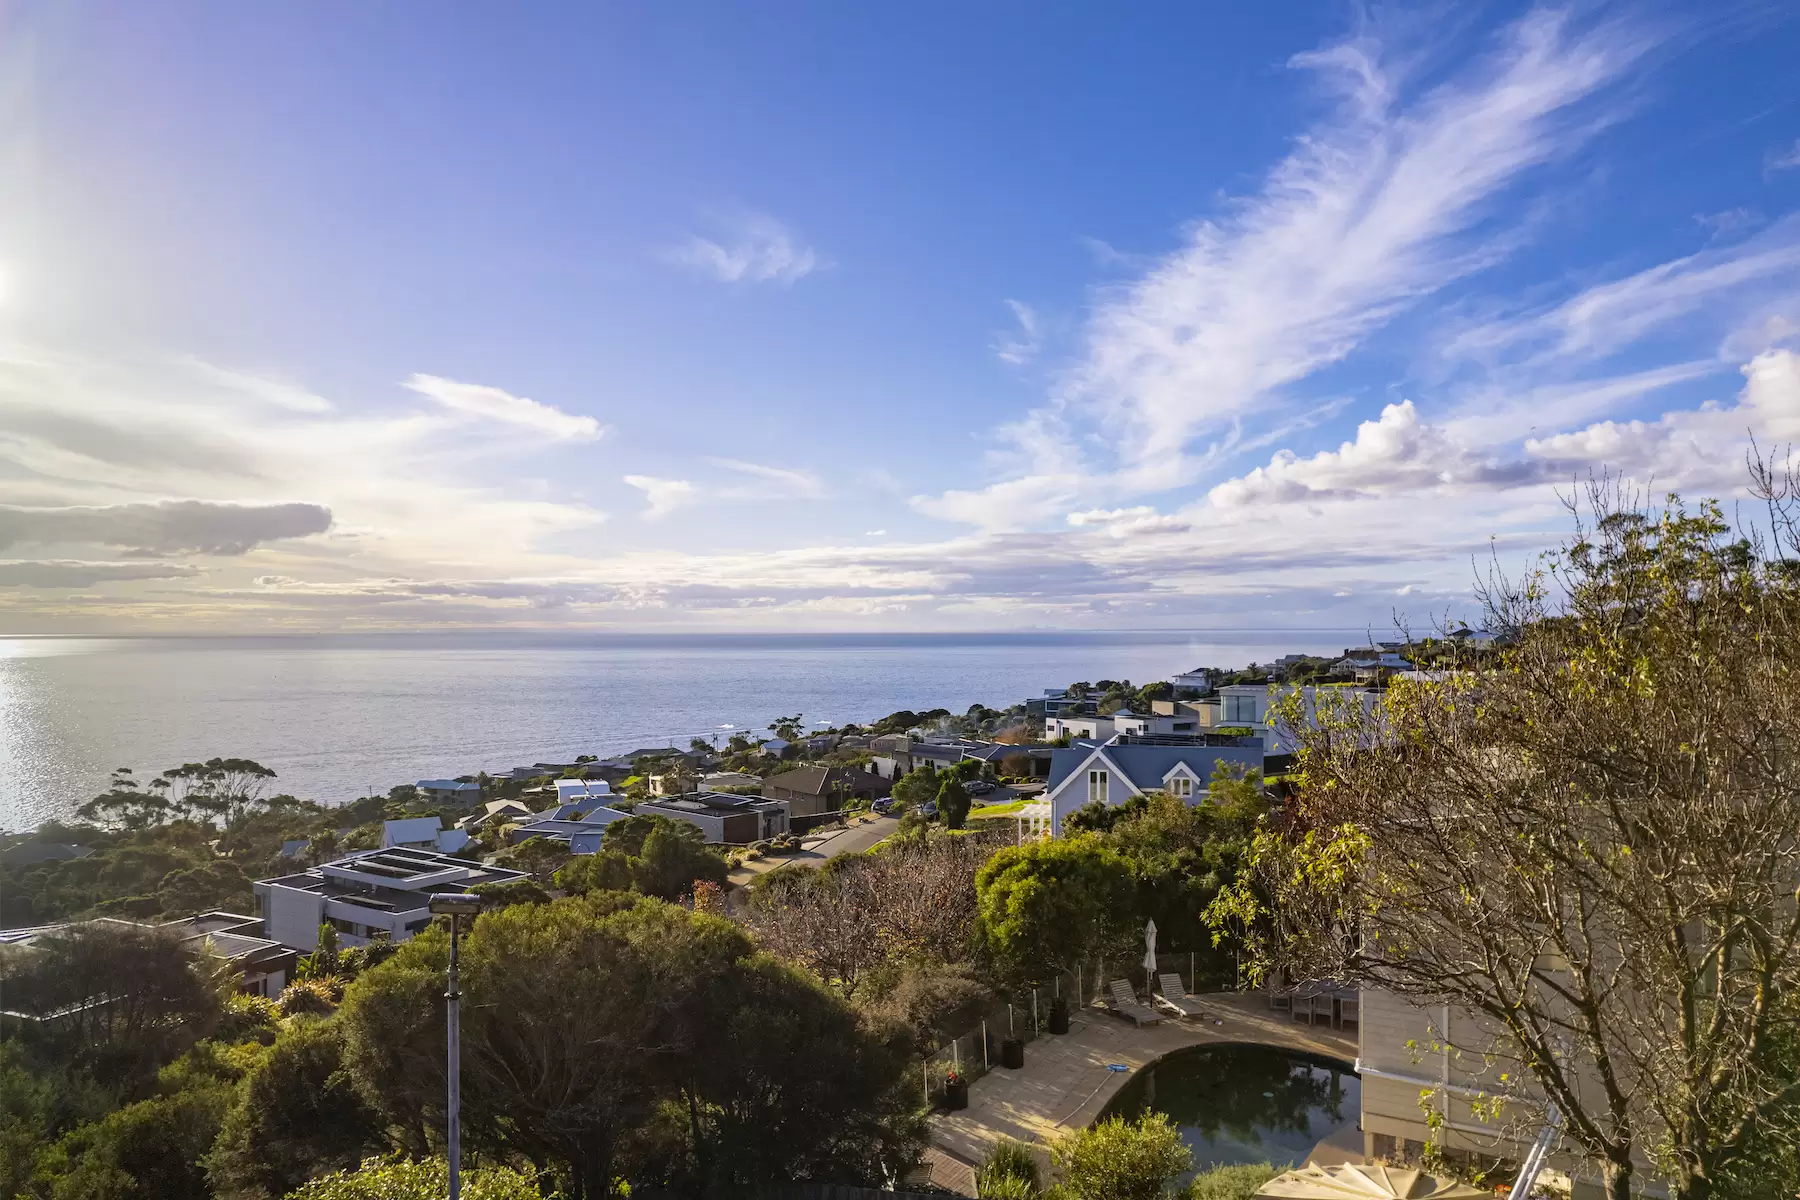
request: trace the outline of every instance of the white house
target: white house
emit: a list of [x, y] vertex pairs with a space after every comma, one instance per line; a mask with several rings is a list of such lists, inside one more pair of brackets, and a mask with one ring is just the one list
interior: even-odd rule
[[1063, 821], [1069, 814], [1093, 801], [1116, 807], [1136, 795], [1159, 790], [1196, 804], [1204, 796], [1216, 764], [1224, 760], [1246, 770], [1263, 768], [1264, 750], [1259, 746], [1209, 746], [1188, 739], [1120, 736], [1103, 742], [1084, 742], [1053, 752], [1050, 778], [1040, 802], [1048, 806], [1048, 830], [1053, 837], [1061, 834]]
[[609, 784], [603, 780], [567, 779], [557, 779], [554, 785], [558, 803], [563, 804], [591, 799], [596, 799], [603, 803], [607, 803], [616, 798], [612, 792]]
[[[1291, 686], [1256, 684], [1226, 685], [1218, 689], [1221, 707], [1219, 721], [1223, 727], [1248, 726], [1262, 735], [1266, 752], [1271, 754], [1292, 753], [1296, 746], [1273, 722], [1273, 712], [1281, 698], [1296, 690]], [[1360, 705], [1365, 713], [1371, 711], [1381, 698], [1382, 692], [1358, 687], [1304, 685], [1298, 688], [1308, 720], [1314, 720], [1320, 698]]]
[[1211, 690], [1216, 673], [1212, 668], [1198, 668], [1171, 676], [1170, 681], [1178, 694], [1185, 692], [1204, 693]]
[[1110, 738], [1116, 731], [1111, 717], [1091, 716], [1050, 716], [1045, 719], [1045, 740], [1055, 741], [1064, 737], [1100, 740]]
[[338, 931], [340, 945], [361, 946], [382, 935], [395, 942], [406, 941], [429, 924], [428, 898], [432, 892], [464, 891], [480, 884], [523, 878], [523, 872], [479, 864], [432, 851], [396, 847], [388, 849], [361, 851], [295, 874], [255, 882], [253, 886], [259, 905], [265, 937], [306, 953], [317, 948], [317, 927], [328, 922]]

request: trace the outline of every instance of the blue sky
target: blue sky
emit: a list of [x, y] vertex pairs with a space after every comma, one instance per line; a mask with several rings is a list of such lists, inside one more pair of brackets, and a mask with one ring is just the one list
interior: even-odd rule
[[1741, 489], [1743, 441], [1800, 438], [1800, 24], [1778, 4], [1393, 7], [930, 5], [219, 5], [19, 5], [0, 18], [0, 622], [10, 632], [477, 626], [725, 629], [1334, 626], [1467, 609], [1472, 555], [1520, 562], [1563, 531], [1556, 486], [1599, 469], [1700, 495]]

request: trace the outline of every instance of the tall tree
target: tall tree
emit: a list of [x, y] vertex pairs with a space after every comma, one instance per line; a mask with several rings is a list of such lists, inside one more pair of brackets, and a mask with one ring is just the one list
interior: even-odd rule
[[246, 1076], [206, 1161], [207, 1175], [219, 1200], [270, 1200], [281, 1197], [318, 1175], [354, 1167], [367, 1154], [385, 1148], [380, 1116], [369, 1108], [345, 1071], [342, 1034], [335, 1021], [299, 1018], [289, 1021], [270, 1050]]
[[[1791, 560], [1735, 535], [1711, 503], [1691, 512], [1672, 496], [1660, 511], [1644, 511], [1596, 487], [1575, 537], [1536, 573], [1489, 589], [1489, 625], [1514, 639], [1493, 664], [1393, 687], [1377, 712], [1326, 702], [1312, 721], [1292, 702], [1283, 718], [1300, 745], [1295, 821], [1256, 839], [1257, 873], [1217, 907], [1253, 930], [1261, 967], [1343, 979], [1479, 1014], [1464, 1059], [1529, 1081], [1562, 1112], [1568, 1137], [1604, 1168], [1610, 1196], [1625, 1200], [1647, 1164], [1688, 1200], [1701, 1200], [1752, 1143], [1776, 1161], [1800, 1133], [1793, 1118], [1800, 1087], [1789, 1056], [1800, 1005], [1800, 573]], [[1780, 528], [1793, 495], [1765, 486]]]
[[1036, 842], [1000, 849], [976, 875], [977, 914], [976, 936], [1000, 973], [1016, 983], [1040, 982], [1077, 963], [1086, 963], [1127, 942], [1135, 927], [1134, 885], [1126, 861], [1113, 850], [1092, 835]]

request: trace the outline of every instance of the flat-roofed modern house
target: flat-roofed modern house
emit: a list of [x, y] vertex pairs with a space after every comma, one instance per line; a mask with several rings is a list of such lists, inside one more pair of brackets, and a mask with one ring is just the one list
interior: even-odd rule
[[404, 848], [361, 851], [295, 874], [254, 882], [265, 936], [293, 949], [310, 952], [317, 948], [318, 926], [329, 922], [338, 932], [342, 946], [363, 945], [383, 934], [392, 942], [406, 941], [429, 924], [428, 899], [432, 892], [463, 891], [480, 884], [523, 878], [523, 872], [479, 864], [432, 851]]
[[421, 797], [428, 801], [436, 803], [451, 803], [461, 805], [471, 805], [479, 801], [481, 793], [480, 785], [473, 781], [461, 781], [454, 779], [418, 780], [415, 786]]
[[1261, 744], [1247, 739], [1119, 735], [1104, 741], [1081, 741], [1053, 753], [1050, 777], [1040, 804], [1048, 805], [1048, 833], [1059, 837], [1065, 817], [1092, 801], [1115, 807], [1140, 794], [1160, 790], [1195, 804], [1204, 799], [1215, 766], [1222, 761], [1244, 770], [1262, 770], [1264, 754]]
[[633, 812], [638, 815], [658, 815], [686, 821], [701, 829], [708, 843], [724, 845], [745, 845], [787, 832], [789, 815], [786, 802], [724, 793], [700, 792], [676, 798], [638, 803]]
[[1095, 740], [1104, 740], [1111, 737], [1116, 732], [1111, 718], [1092, 715], [1070, 715], [1066, 716], [1048, 716], [1045, 721], [1045, 735], [1048, 740], [1055, 741], [1064, 737]]

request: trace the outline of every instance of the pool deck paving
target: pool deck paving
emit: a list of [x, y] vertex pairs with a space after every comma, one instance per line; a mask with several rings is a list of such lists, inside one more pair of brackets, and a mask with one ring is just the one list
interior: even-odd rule
[[[926, 1155], [933, 1183], [964, 1195], [974, 1195], [973, 1169], [1001, 1138], [1043, 1145], [1067, 1131], [1088, 1125], [1138, 1071], [1175, 1051], [1197, 1045], [1239, 1043], [1271, 1045], [1351, 1062], [1357, 1057], [1356, 1035], [1296, 1022], [1287, 1014], [1270, 1010], [1261, 994], [1212, 994], [1197, 998], [1206, 1010], [1199, 1017], [1175, 1018], [1140, 1028], [1096, 1005], [1072, 1014], [1069, 1034], [1043, 1037], [1027, 1045], [1025, 1066], [1018, 1070], [996, 1069], [970, 1085], [968, 1108], [955, 1113], [939, 1112], [930, 1117], [930, 1146]], [[1125, 1071], [1110, 1070], [1111, 1064], [1123, 1064]]]

